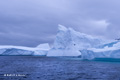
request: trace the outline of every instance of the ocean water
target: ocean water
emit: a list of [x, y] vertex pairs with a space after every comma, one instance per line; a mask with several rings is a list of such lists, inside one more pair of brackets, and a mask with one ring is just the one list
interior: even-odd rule
[[115, 62], [103, 61], [90, 61], [82, 60], [79, 58], [68, 58], [64, 57], [64, 58], [61, 57], [57, 58], [53, 57], [49, 58], [47, 57], [29, 56], [0, 56], [0, 80], [120, 80], [120, 63], [119, 61]]

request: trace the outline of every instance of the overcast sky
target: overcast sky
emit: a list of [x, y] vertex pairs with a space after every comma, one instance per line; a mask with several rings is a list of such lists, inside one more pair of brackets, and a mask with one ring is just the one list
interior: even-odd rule
[[105, 38], [112, 39], [119, 38], [120, 36], [120, 0], [0, 0], [0, 45], [9, 45], [28, 46], [36, 46], [41, 43], [47, 43], [45, 42], [52, 43], [53, 43], [57, 30], [58, 24], [65, 25], [63, 26], [71, 27], [76, 30], [81, 32], [95, 36], [101, 36]]

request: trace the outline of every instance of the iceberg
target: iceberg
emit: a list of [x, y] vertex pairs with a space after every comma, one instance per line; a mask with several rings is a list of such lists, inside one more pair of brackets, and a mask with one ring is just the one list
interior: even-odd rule
[[91, 60], [98, 58], [120, 58], [120, 41], [115, 41], [107, 44], [104, 44], [102, 47], [104, 48], [99, 47], [101, 48], [90, 48], [82, 50], [79, 51], [82, 53], [82, 59], [86, 59]]
[[81, 56], [81, 52], [78, 50], [88, 49], [86, 48], [91, 48], [99, 46], [99, 45], [104, 43], [104, 40], [101, 39], [96, 37], [93, 37], [89, 35], [82, 33], [78, 32], [71, 28], [67, 28], [61, 25], [59, 25], [58, 30], [58, 34], [57, 32], [56, 38], [53, 45], [53, 48], [49, 50], [48, 54], [46, 55], [49, 56]]
[[34, 55], [43, 56], [47, 56], [45, 55], [49, 52], [48, 51], [50, 48], [48, 43], [43, 43], [45, 44], [41, 44], [34, 48], [30, 47], [18, 46], [5, 45], [3, 46], [4, 45], [0, 46], [0, 55], [32, 55], [36, 56]]

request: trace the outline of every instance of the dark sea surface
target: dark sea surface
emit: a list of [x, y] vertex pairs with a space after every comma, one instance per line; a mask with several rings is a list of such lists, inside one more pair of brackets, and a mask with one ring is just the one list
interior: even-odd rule
[[100, 61], [84, 61], [79, 58], [65, 58], [67, 57], [62, 58], [58, 57], [60, 58], [51, 57], [51, 58], [46, 57], [32, 56], [0, 56], [0, 80], [120, 80], [120, 64], [119, 60], [118, 62]]

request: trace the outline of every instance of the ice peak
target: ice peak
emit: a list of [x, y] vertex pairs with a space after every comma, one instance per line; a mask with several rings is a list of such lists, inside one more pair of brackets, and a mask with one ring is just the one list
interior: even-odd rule
[[59, 24], [58, 27], [59, 30], [66, 31], [68, 29], [64, 26]]
[[39, 45], [36, 47], [43, 50], [49, 50], [50, 48], [48, 43], [44, 43]]
[[71, 31], [75, 31], [73, 28], [69, 27], [68, 29]]

